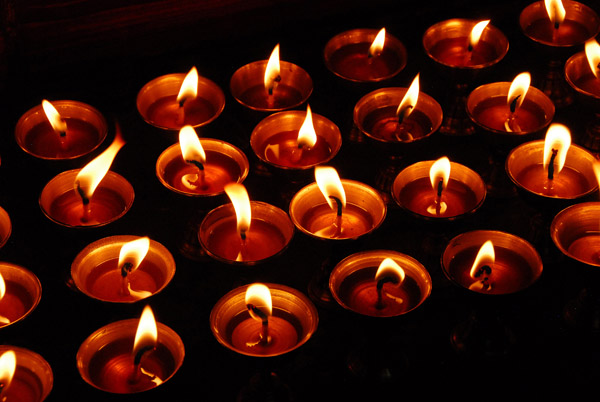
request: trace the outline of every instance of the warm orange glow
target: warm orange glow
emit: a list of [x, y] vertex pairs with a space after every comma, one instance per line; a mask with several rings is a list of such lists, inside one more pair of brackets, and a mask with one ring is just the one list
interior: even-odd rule
[[2, 389], [1, 387], [0, 392], [8, 388], [11, 382], [15, 372], [16, 368], [16, 355], [14, 351], [10, 350], [3, 353], [0, 357], [0, 384], [2, 384]]
[[491, 20], [483, 20], [485, 21], [478, 22], [473, 28], [469, 36], [469, 45], [470, 49], [474, 48], [479, 42], [480, 39], [484, 29], [486, 28], [490, 21]]
[[543, 166], [546, 171], [550, 163], [553, 152], [556, 152], [556, 156], [554, 162], [555, 169], [553, 174], [558, 174], [564, 166], [567, 153], [571, 143], [571, 138], [569, 129], [565, 126], [554, 122], [549, 128], [546, 134], [543, 159]]
[[487, 266], [491, 268], [495, 261], [495, 253], [493, 243], [488, 239], [482, 246], [478, 252], [472, 267], [470, 271], [470, 275], [473, 279], [477, 279], [481, 275], [479, 271], [482, 267]]
[[206, 155], [204, 150], [194, 128], [190, 125], [186, 125], [180, 130], [179, 135], [179, 143], [183, 158], [186, 161], [195, 161], [204, 164], [206, 161]]
[[42, 106], [45, 113], [54, 131], [59, 134], [64, 134], [67, 130], [67, 125], [64, 119], [60, 115], [54, 106], [48, 101], [44, 99], [42, 102]]
[[400, 117], [400, 121], [404, 120], [414, 109], [418, 100], [420, 84], [419, 86], [419, 74], [417, 74], [407, 91], [399, 105], [397, 109], [396, 114]]
[[380, 264], [377, 271], [375, 276], [375, 280], [378, 281], [383, 278], [393, 278], [395, 283], [399, 285], [404, 281], [405, 275], [404, 271], [393, 259], [389, 258], [385, 258]]
[[585, 50], [586, 56], [592, 72], [596, 78], [599, 78], [600, 72], [600, 44], [594, 39], [589, 39], [585, 44]]
[[131, 264], [131, 268], [128, 269], [129, 274], [130, 273], [137, 269], [147, 254], [150, 244], [150, 239], [147, 237], [143, 237], [126, 243], [121, 247], [119, 257], [118, 263], [118, 267], [121, 268], [125, 264]]
[[6, 291], [6, 287], [5, 282], [2, 275], [0, 273], [0, 301], [4, 296]]
[[78, 186], [84, 196], [90, 199], [92, 196], [95, 190], [108, 171], [117, 153], [125, 143], [121, 136], [117, 126], [117, 133], [112, 143], [107, 149], [81, 169], [79, 173], [77, 174], [74, 186], [76, 191], [78, 193]]
[[265, 88], [269, 94], [273, 94], [272, 93], [277, 83], [280, 79], [280, 66], [279, 47], [278, 43], [273, 50], [267, 64], [265, 71], [264, 80], [264, 84]]
[[[513, 112], [520, 107], [523, 102], [530, 85], [531, 79], [531, 75], [527, 72], [523, 72], [516, 76], [512, 82], [508, 92], [507, 99], [507, 103]], [[516, 102], [513, 107], [513, 102]]]
[[598, 183], [600, 186], [600, 161], [596, 160], [593, 164], [593, 169]]
[[554, 25], [556, 27], [561, 24], [564, 20], [566, 15], [566, 11], [563, 5], [561, 0], [544, 0], [545, 6], [548, 15], [550, 20]]
[[337, 210], [337, 204], [335, 203], [333, 197], [341, 202], [342, 208], [346, 206], [346, 197], [345, 192], [338, 174], [335, 168], [327, 166], [317, 166], [315, 169], [315, 178], [318, 186], [321, 192], [324, 196], [327, 202], [332, 209]]
[[307, 105], [307, 110], [306, 117], [300, 129], [298, 134], [297, 143], [299, 147], [304, 147], [311, 148], [316, 144], [317, 138], [313, 123], [311, 110], [309, 105]]
[[141, 351], [148, 348], [154, 348], [157, 342], [158, 334], [156, 322], [151, 308], [147, 305], [143, 310], [136, 332], [132, 354], [135, 356]]
[[439, 182], [442, 180], [442, 189], [446, 188], [449, 180], [451, 169], [451, 165], [449, 159], [446, 157], [442, 157], [435, 161], [431, 166], [429, 175], [432, 188], [436, 191], [438, 191]]
[[[255, 308], [259, 309], [264, 315], [268, 316], [272, 315], [272, 301], [271, 294], [269, 289], [266, 285], [258, 283], [254, 283], [248, 287], [245, 296], [245, 302], [247, 306], [251, 305]], [[252, 309], [249, 309], [250, 314], [253, 318], [262, 322], [262, 318], [253, 312]]]
[[198, 83], [199, 78], [198, 73], [196, 67], [192, 67], [184, 79], [177, 97], [177, 101], [181, 104], [189, 99], [194, 99], [197, 97]]
[[249, 197], [247, 191], [243, 185], [239, 183], [230, 183], [224, 186], [225, 191], [232, 203], [236, 214], [237, 222], [237, 231], [243, 236], [249, 230], [251, 221], [251, 209]]
[[380, 54], [383, 50], [385, 42], [386, 31], [383, 27], [378, 33], [376, 36], [369, 49], [369, 55], [374, 56], [376, 56]]

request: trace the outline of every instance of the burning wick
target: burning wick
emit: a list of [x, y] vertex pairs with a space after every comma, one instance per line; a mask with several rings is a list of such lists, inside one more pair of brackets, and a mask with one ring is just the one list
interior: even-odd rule
[[182, 177], [182, 183], [188, 188], [192, 190], [199, 188], [204, 190], [208, 188], [205, 177], [205, 170], [206, 154], [194, 129], [191, 125], [186, 125], [179, 131], [179, 141], [183, 159], [187, 163], [197, 168], [198, 174], [187, 174]]
[[265, 345], [270, 343], [270, 339], [268, 325], [268, 315], [260, 309], [252, 304], [247, 304], [248, 310], [259, 318], [262, 322], [259, 344]]
[[[385, 306], [383, 299], [384, 292], [383, 285], [389, 282], [397, 287], [404, 281], [405, 273], [403, 269], [393, 260], [389, 258], [385, 258], [379, 266], [375, 276], [377, 295], [377, 300], [374, 307], [379, 310], [383, 309]], [[384, 294], [398, 304], [403, 302], [402, 298], [392, 296], [388, 293]]]
[[559, 174], [565, 164], [567, 153], [571, 143], [570, 130], [565, 126], [554, 122], [549, 128], [546, 135], [544, 143], [543, 162], [543, 168], [548, 170], [547, 181], [548, 188], [552, 188], [554, 176]]
[[[0, 300], [4, 297], [6, 290], [6, 284], [1, 274], [0, 276]], [[0, 316], [0, 324], [8, 324], [10, 323], [10, 319], [1, 315]]]
[[[252, 318], [262, 323], [258, 342], [247, 342], [247, 346], [253, 347], [251, 346], [261, 345], [266, 346], [271, 342], [271, 338], [269, 334], [268, 322], [268, 318], [272, 313], [272, 300], [269, 288], [265, 285], [258, 283], [250, 285], [246, 291], [245, 298], [246, 306]], [[260, 309], [258, 306], [260, 304]]]
[[86, 195], [82, 188], [79, 180], [77, 180], [75, 184], [77, 192], [81, 198], [82, 200], [83, 209], [82, 211], [82, 215], [80, 219], [82, 223], [86, 223], [89, 222], [90, 218], [91, 209], [90, 204], [90, 198], [86, 196]]
[[504, 126], [507, 132], [520, 131], [521, 131], [521, 129], [516, 120], [514, 114], [517, 108], [519, 98], [521, 98], [521, 95], [517, 95], [511, 102], [509, 106], [509, 110], [510, 112], [509, 116], [506, 121], [505, 120]]
[[419, 90], [419, 72], [413, 80], [410, 86], [407, 90], [396, 111], [397, 120], [394, 135], [398, 141], [411, 141], [414, 139], [413, 135], [409, 132], [410, 126], [406, 120], [408, 116], [412, 113], [418, 100]]
[[132, 384], [139, 382], [144, 374], [146, 376], [152, 381], [158, 384], [162, 383], [163, 381], [155, 375], [142, 368], [142, 362], [145, 356], [156, 349], [157, 337], [157, 328], [153, 313], [150, 307], [146, 306], [143, 311], [136, 331], [133, 350], [132, 349], [133, 367], [133, 372], [128, 380]]
[[477, 23], [472, 29], [468, 39], [467, 51], [466, 55], [467, 63], [471, 61], [473, 52], [476, 45], [478, 44], [484, 29], [489, 24], [490, 20], [485, 20]]
[[442, 157], [434, 162], [431, 167], [429, 173], [432, 189], [436, 192], [436, 196], [432, 205], [428, 206], [427, 212], [433, 215], [440, 215], [446, 212], [447, 208], [447, 204], [442, 199], [443, 191], [448, 184], [451, 168], [450, 160], [446, 157]]
[[335, 232], [332, 236], [332, 237], [336, 237], [341, 235], [342, 231], [342, 215], [343, 205], [342, 201], [338, 198], [334, 196], [330, 195], [329, 198], [333, 199], [335, 201], [337, 208], [336, 219], [334, 223], [335, 228]]
[[137, 353], [134, 356], [133, 363], [134, 361], [134, 374], [130, 379], [130, 383], [135, 383], [139, 382], [142, 374], [147, 374], [142, 372], [141, 364], [143, 356], [152, 351], [155, 350], [155, 346], [151, 345], [147, 345], [139, 349]]
[[14, 376], [16, 368], [16, 355], [14, 351], [10, 350], [3, 353], [0, 357], [0, 400], [5, 401], [7, 397], [2, 396], [4, 392], [10, 385]]
[[118, 266], [120, 270], [122, 279], [121, 294], [124, 296], [132, 296], [139, 299], [147, 297], [151, 295], [151, 292], [145, 291], [135, 291], [131, 289], [131, 285], [129, 279], [129, 275], [138, 268], [148, 252], [150, 244], [150, 241], [148, 237], [144, 237], [125, 243], [121, 248], [119, 253]]
[[185, 121], [185, 104], [188, 99], [194, 99], [197, 97], [198, 79], [198, 73], [196, 67], [192, 67], [191, 69], [185, 77], [183, 81], [179, 92], [176, 99], [178, 103], [179, 107], [177, 110], [177, 117], [176, 119], [177, 123], [183, 125]]
[[509, 110], [509, 115], [504, 123], [504, 127], [507, 132], [522, 131], [516, 119], [515, 113], [521, 106], [525, 98], [531, 83], [531, 76], [528, 72], [524, 72], [517, 75], [512, 81], [507, 94], [507, 103]]
[[555, 166], [554, 167], [556, 157], [558, 153], [558, 150], [553, 148], [551, 152], [552, 152], [550, 159], [550, 161], [548, 167], [548, 174], [547, 176], [548, 180], [553, 180], [554, 176]]
[[54, 131], [58, 136], [59, 141], [61, 148], [64, 148], [66, 144], [67, 124], [52, 103], [44, 99], [42, 102], [42, 107]]
[[477, 281], [473, 283], [468, 288], [472, 290], [487, 291], [491, 290], [493, 281], [491, 279], [493, 269], [492, 269], [495, 262], [495, 253], [493, 243], [488, 239], [482, 246], [478, 252], [470, 272], [470, 276]]
[[367, 55], [369, 63], [371, 63], [373, 57], [380, 56], [383, 50], [385, 39], [386, 31], [383, 27], [378, 33], [375, 38], [368, 50], [368, 54]]
[[235, 261], [243, 261], [243, 257], [245, 253], [246, 247], [247, 232], [250, 228], [251, 222], [251, 206], [248, 194], [246, 189], [241, 183], [229, 183], [223, 188], [230, 199], [234, 209], [236, 217], [236, 227], [241, 240], [240, 249]]
[[280, 66], [279, 47], [278, 43], [273, 50], [268, 61], [266, 66], [264, 78], [264, 82], [265, 88], [267, 92], [267, 100], [269, 107], [273, 107], [275, 102], [274, 97], [274, 92], [276, 88], [282, 79], [280, 73]]

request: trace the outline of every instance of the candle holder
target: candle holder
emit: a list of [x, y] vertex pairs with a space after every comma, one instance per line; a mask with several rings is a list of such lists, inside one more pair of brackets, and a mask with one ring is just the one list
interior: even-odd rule
[[594, 10], [583, 4], [569, 0], [564, 0], [563, 4], [566, 12], [565, 19], [556, 30], [549, 17], [543, 1], [534, 2], [523, 9], [519, 18], [519, 23], [522, 31], [534, 44], [538, 54], [542, 51], [547, 61], [539, 75], [541, 81], [534, 85], [539, 88], [550, 97], [556, 107], [561, 108], [572, 104], [574, 98], [572, 88], [565, 82], [564, 67], [564, 60], [571, 54], [574, 47], [582, 44], [587, 40], [596, 36], [600, 31], [600, 19]]
[[154, 295], [162, 291], [172, 279], [175, 273], [175, 262], [170, 252], [162, 244], [150, 239], [150, 247], [140, 266], [128, 275], [129, 288], [126, 293], [123, 288], [123, 279], [121, 270], [118, 265], [120, 251], [123, 245], [139, 237], [124, 235], [107, 237], [94, 242], [85, 247], [76, 257], [71, 266], [71, 277], [75, 286], [83, 293], [92, 298], [106, 302], [125, 303], [132, 303]]
[[51, 367], [43, 357], [33, 351], [19, 347], [7, 345], [0, 345], [0, 355], [12, 350], [16, 357], [16, 368], [10, 385], [2, 393], [4, 399], [8, 401], [16, 400], [21, 401], [41, 402], [46, 399], [52, 390], [54, 377]]
[[478, 44], [473, 49], [470, 56], [468, 51], [469, 35], [478, 21], [465, 19], [451, 19], [434, 24], [426, 30], [422, 40], [424, 49], [429, 58], [440, 68], [442, 73], [449, 78], [453, 88], [448, 92], [448, 96], [444, 104], [444, 118], [440, 128], [440, 133], [456, 136], [469, 135], [473, 134], [475, 129], [465, 110], [466, 99], [469, 93], [470, 85], [481, 73], [500, 62], [508, 51], [509, 44], [507, 38], [498, 28], [488, 25], [483, 31]]
[[0, 249], [4, 246], [8, 240], [11, 234], [12, 230], [12, 225], [9, 214], [8, 215], [7, 211], [0, 207]]
[[43, 213], [53, 222], [66, 227], [96, 227], [108, 224], [122, 217], [130, 208], [134, 199], [134, 190], [130, 183], [124, 178], [115, 172], [109, 171], [99, 184], [90, 202], [91, 218], [85, 222], [81, 220], [83, 213], [83, 204], [81, 198], [74, 188], [76, 177], [81, 169], [76, 169], [63, 172], [56, 176], [46, 184], [41, 193], [39, 203]]
[[86, 155], [98, 148], [107, 136], [108, 129], [106, 121], [102, 114], [95, 108], [84, 103], [72, 100], [60, 100], [51, 102], [67, 125], [67, 129], [63, 141], [59, 134], [54, 131], [41, 105], [32, 108], [22, 115], [15, 126], [15, 138], [20, 148], [34, 157], [46, 160], [65, 160], [74, 159]]
[[[198, 76], [197, 97], [186, 101], [182, 108], [176, 99], [186, 75], [185, 73], [175, 73], [161, 76], [152, 80], [142, 87], [137, 96], [136, 103], [138, 112], [146, 122], [155, 127], [165, 130], [178, 130], [185, 125], [196, 127], [204, 126], [214, 121], [223, 111], [225, 104], [225, 95], [218, 85], [204, 77]], [[181, 118], [180, 109], [184, 109], [184, 119]]]
[[5, 262], [0, 262], [0, 274], [5, 282], [6, 290], [4, 295], [0, 300], [0, 327], [8, 326], [20, 321], [29, 315], [37, 306], [41, 299], [41, 285], [39, 280], [35, 274], [21, 266]]
[[384, 47], [379, 55], [369, 55], [369, 49], [379, 31], [374, 29], [354, 29], [337, 34], [328, 41], [324, 49], [324, 59], [326, 67], [336, 76], [351, 82], [361, 83], [378, 82], [391, 79], [403, 70], [406, 65], [407, 55], [406, 49], [402, 42], [392, 35], [386, 33]]

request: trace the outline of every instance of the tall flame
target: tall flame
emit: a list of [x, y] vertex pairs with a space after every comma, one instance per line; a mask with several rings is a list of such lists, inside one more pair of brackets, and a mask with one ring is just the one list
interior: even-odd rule
[[600, 44], [594, 39], [589, 39], [585, 44], [585, 50], [586, 56], [592, 72], [596, 78], [599, 78], [600, 72]]
[[246, 189], [241, 183], [230, 183], [224, 186], [225, 191], [232, 203], [236, 214], [238, 232], [243, 236], [249, 230], [251, 221], [251, 207], [249, 197]]
[[327, 166], [315, 166], [315, 178], [318, 186], [321, 192], [324, 196], [327, 202], [332, 209], [336, 210], [337, 206], [332, 198], [338, 199], [341, 204], [342, 208], [346, 206], [346, 197], [344, 189], [338, 174], [335, 168]]
[[6, 287], [5, 282], [2, 275], [0, 273], [0, 301], [4, 296], [6, 291]]
[[512, 112], [519, 108], [522, 104], [529, 88], [531, 80], [531, 75], [527, 72], [523, 72], [516, 76], [512, 82], [509, 89], [507, 97], [507, 104]]
[[0, 392], [6, 389], [10, 384], [14, 375], [16, 368], [16, 355], [14, 351], [9, 350], [0, 355], [0, 384], [2, 384], [2, 389], [1, 387]]
[[544, 0], [545, 7], [548, 14], [550, 20], [556, 29], [564, 20], [566, 15], [566, 11], [563, 5], [561, 0]]
[[265, 71], [264, 80], [264, 84], [265, 88], [269, 94], [273, 94], [272, 93], [277, 82], [281, 79], [280, 76], [280, 69], [279, 44], [277, 44], [273, 50], [267, 64]]
[[103, 152], [80, 170], [76, 177], [74, 186], [77, 193], [80, 190], [87, 199], [91, 198], [95, 190], [108, 171], [117, 153], [125, 143], [120, 134], [119, 128], [117, 125], [117, 132], [115, 138], [110, 146]]
[[157, 343], [158, 333], [156, 322], [152, 310], [147, 304], [143, 311], [136, 331], [132, 355], [135, 356], [147, 349], [153, 349]]
[[595, 160], [593, 164], [593, 168], [596, 179], [599, 185], [600, 185], [600, 161], [596, 160]]
[[199, 78], [198, 73], [196, 67], [192, 67], [184, 79], [180, 88], [180, 90], [176, 99], [180, 104], [180, 106], [184, 102], [189, 99], [194, 99], [197, 97], [198, 83]]
[[393, 259], [389, 258], [385, 258], [380, 264], [376, 272], [375, 280], [378, 281], [384, 278], [393, 278], [395, 283], [399, 285], [404, 281], [405, 275], [404, 271]]
[[419, 72], [413, 80], [410, 86], [399, 105], [397, 109], [396, 113], [399, 119], [401, 123], [414, 109], [418, 100], [420, 86], [419, 83]]
[[369, 53], [367, 53], [371, 56], [376, 56], [380, 54], [383, 50], [385, 42], [386, 31], [383, 27], [378, 33], [376, 36], [369, 49]]
[[[246, 305], [251, 305], [255, 308], [259, 309], [261, 312], [267, 316], [272, 316], [272, 299], [271, 294], [269, 289], [265, 284], [256, 283], [249, 286], [246, 291], [245, 296], [245, 301]], [[257, 315], [249, 308], [250, 315], [257, 320], [262, 321], [262, 318]]]
[[491, 20], [486, 20], [478, 22], [474, 27], [473, 27], [469, 36], [469, 48], [472, 49], [478, 44], [484, 29], [486, 28], [490, 21]]
[[131, 264], [131, 268], [128, 269], [128, 272], [132, 272], [137, 269], [147, 254], [150, 244], [150, 239], [147, 237], [143, 237], [126, 243], [121, 247], [119, 255], [118, 266], [120, 269], [125, 264]]
[[449, 179], [451, 170], [451, 166], [450, 162], [448, 158], [444, 156], [435, 161], [431, 166], [429, 175], [432, 188], [436, 191], [438, 191], [438, 187], [441, 179], [442, 181], [442, 189], [446, 189]]
[[571, 138], [569, 129], [565, 126], [554, 122], [549, 128], [546, 135], [543, 158], [543, 164], [544, 170], [548, 169], [553, 153], [556, 152], [556, 156], [554, 161], [555, 169], [554, 171], [556, 175], [561, 171], [565, 163], [567, 153], [571, 143]]
[[495, 261], [495, 253], [493, 243], [489, 240], [483, 244], [478, 252], [472, 267], [470, 271], [470, 276], [474, 279], [478, 279], [481, 275], [480, 269], [485, 266], [492, 267]]
[[311, 109], [309, 105], [307, 105], [307, 110], [306, 117], [300, 129], [298, 134], [297, 143], [299, 147], [305, 147], [310, 148], [315, 145], [317, 140], [317, 136], [314, 128]]
[[206, 161], [206, 155], [204, 150], [194, 128], [190, 125], [186, 125], [180, 130], [179, 135], [179, 143], [183, 158], [186, 161], [195, 161], [204, 164]]
[[46, 116], [48, 119], [54, 131], [59, 134], [64, 134], [67, 130], [67, 125], [65, 120], [61, 116], [54, 106], [48, 101], [44, 99], [42, 102], [42, 106]]

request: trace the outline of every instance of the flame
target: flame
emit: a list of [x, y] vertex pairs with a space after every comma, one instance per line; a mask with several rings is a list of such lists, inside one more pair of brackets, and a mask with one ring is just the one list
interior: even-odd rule
[[419, 72], [412, 82], [410, 86], [399, 105], [397, 109], [396, 113], [400, 118], [400, 122], [410, 114], [414, 108], [418, 100], [419, 92]]
[[489, 240], [483, 244], [478, 252], [472, 267], [470, 271], [470, 275], [473, 279], [477, 279], [481, 274], [480, 269], [485, 266], [492, 267], [495, 261], [495, 253], [493, 243]]
[[448, 183], [451, 170], [451, 165], [449, 159], [446, 157], [442, 157], [435, 161], [431, 166], [429, 175], [432, 188], [437, 192], [440, 180], [442, 180], [442, 189], [446, 188]]
[[486, 27], [489, 24], [490, 20], [485, 20], [479, 22], [473, 27], [469, 36], [469, 48], [472, 49], [477, 45], [481, 37], [483, 31]]
[[370, 47], [369, 50], [368, 54], [371, 56], [375, 56], [380, 54], [383, 50], [385, 42], [386, 31], [383, 27], [378, 33], [375, 38]]
[[237, 222], [237, 230], [241, 235], [249, 230], [251, 221], [251, 210], [249, 196], [244, 186], [239, 183], [230, 183], [224, 186], [225, 191], [232, 203], [236, 214]]
[[550, 20], [554, 25], [556, 29], [565, 19], [566, 11], [563, 5], [561, 0], [544, 0], [545, 7]]
[[44, 99], [42, 102], [42, 106], [45, 113], [54, 131], [59, 134], [64, 134], [67, 130], [67, 125], [65, 121], [61, 116], [53, 105], [48, 101]]
[[[251, 305], [261, 310], [264, 314], [268, 316], [272, 315], [272, 301], [271, 294], [269, 289], [266, 285], [258, 283], [254, 283], [248, 287], [245, 295], [245, 301], [246, 305]], [[249, 308], [250, 315], [257, 320], [262, 321], [262, 318], [257, 315]]]
[[132, 354], [135, 356], [146, 348], [154, 348], [157, 342], [158, 334], [156, 322], [152, 310], [147, 304], [142, 313], [136, 332]]
[[597, 41], [593, 39], [589, 39], [585, 44], [585, 50], [586, 56], [592, 72], [596, 78], [599, 78], [600, 70], [600, 45]]
[[338, 199], [342, 206], [342, 208], [346, 206], [346, 197], [345, 192], [338, 174], [335, 168], [326, 166], [317, 166], [315, 169], [315, 177], [318, 186], [330, 207], [335, 210], [337, 209], [337, 205], [332, 198]]
[[131, 268], [127, 270], [130, 273], [137, 269], [145, 257], [149, 249], [150, 243], [150, 239], [147, 237], [143, 237], [126, 243], [121, 247], [119, 257], [118, 263], [118, 267], [120, 268], [127, 263], [131, 264]]
[[180, 90], [176, 99], [181, 105], [188, 99], [194, 99], [197, 97], [198, 83], [198, 73], [196, 67], [192, 67], [184, 79], [181, 86]]
[[4, 296], [6, 291], [6, 287], [5, 282], [2, 275], [0, 273], [0, 301]]
[[15, 372], [16, 368], [16, 355], [14, 351], [10, 350], [3, 353], [0, 357], [0, 384], [2, 384], [2, 388], [0, 388], [0, 392], [8, 388], [11, 382]]
[[393, 278], [395, 279], [395, 283], [399, 285], [404, 281], [405, 275], [404, 271], [393, 259], [389, 258], [385, 258], [380, 264], [377, 271], [375, 276], [375, 280], [378, 281], [386, 277]]
[[307, 110], [306, 117], [299, 131], [297, 141], [298, 147], [305, 147], [310, 148], [315, 145], [317, 140], [317, 136], [314, 127], [311, 110], [309, 105], [307, 105]]
[[196, 161], [203, 164], [206, 162], [206, 155], [204, 150], [194, 128], [190, 125], [186, 125], [180, 130], [179, 135], [179, 141], [182, 154], [184, 161]]
[[264, 84], [265, 88], [270, 95], [280, 78], [280, 70], [279, 47], [278, 43], [273, 50], [267, 64], [265, 71], [264, 80]]
[[596, 160], [593, 164], [593, 169], [598, 183], [600, 186], [600, 161]]
[[[530, 85], [531, 79], [531, 75], [527, 72], [523, 72], [516, 76], [512, 82], [509, 89], [507, 97], [507, 104], [510, 108], [512, 112], [519, 108], [523, 102]], [[516, 101], [514, 107], [511, 105]]]
[[555, 166], [555, 174], [558, 174], [562, 169], [565, 163], [567, 152], [571, 143], [571, 138], [569, 129], [565, 126], [554, 122], [549, 128], [546, 135], [544, 148], [543, 163], [544, 170], [547, 170], [551, 159], [552, 153], [557, 150], [557, 154], [554, 162]]
[[75, 179], [75, 189], [77, 193], [80, 189], [84, 196], [90, 199], [95, 190], [108, 171], [117, 153], [125, 143], [120, 134], [119, 128], [117, 125], [117, 133], [111, 145], [103, 152], [80, 170]]

